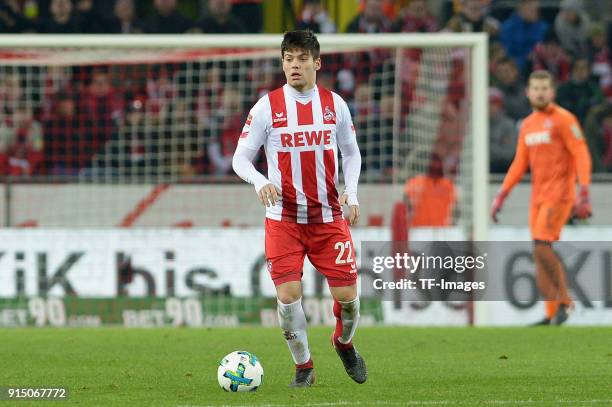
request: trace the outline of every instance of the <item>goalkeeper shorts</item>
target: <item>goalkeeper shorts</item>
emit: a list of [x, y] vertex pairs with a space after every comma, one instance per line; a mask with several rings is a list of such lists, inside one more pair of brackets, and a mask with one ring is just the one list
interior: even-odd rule
[[531, 205], [529, 215], [529, 224], [533, 240], [539, 240], [552, 242], [558, 240], [562, 229], [569, 219], [573, 206], [573, 202], [568, 200], [559, 202], [549, 203], [544, 202]]
[[267, 267], [275, 286], [290, 281], [300, 281], [303, 274], [303, 263], [306, 255], [314, 267], [325, 276], [330, 287], [339, 286], [349, 286], [356, 283], [357, 273], [355, 258], [355, 252], [349, 228], [344, 219], [328, 223], [321, 223], [301, 224], [290, 222], [273, 220], [266, 217], [265, 224], [265, 252], [267, 260]]

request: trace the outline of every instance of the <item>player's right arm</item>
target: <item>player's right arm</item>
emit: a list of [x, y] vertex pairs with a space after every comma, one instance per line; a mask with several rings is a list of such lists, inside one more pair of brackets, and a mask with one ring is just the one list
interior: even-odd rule
[[246, 121], [239, 139], [238, 145], [232, 159], [232, 166], [236, 174], [240, 176], [245, 181], [253, 185], [263, 205], [268, 206], [274, 206], [280, 198], [281, 194], [279, 190], [262, 174], [254, 167], [253, 162], [259, 150], [266, 140], [268, 132], [267, 123], [264, 117], [270, 117], [265, 112], [265, 96], [252, 108]]
[[498, 222], [497, 216], [503, 206], [505, 200], [512, 189], [521, 179], [529, 167], [528, 149], [525, 143], [524, 134], [521, 130], [517, 144], [515, 156], [509, 169], [504, 179], [504, 181], [500, 190], [493, 201], [490, 212], [492, 220], [496, 223]]

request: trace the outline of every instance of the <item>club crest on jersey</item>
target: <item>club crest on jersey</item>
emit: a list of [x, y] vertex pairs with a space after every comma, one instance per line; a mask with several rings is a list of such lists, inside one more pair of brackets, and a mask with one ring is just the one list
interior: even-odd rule
[[279, 123], [285, 122], [287, 121], [287, 117], [286, 119], [284, 112], [280, 111], [282, 112], [276, 112], [274, 113], [273, 122], [274, 124]]
[[335, 121], [335, 113], [331, 110], [329, 106], [325, 106], [324, 115], [324, 119], [326, 122]]
[[245, 124], [246, 126], [250, 126], [251, 125], [253, 116], [250, 114], [249, 114], [246, 120]]

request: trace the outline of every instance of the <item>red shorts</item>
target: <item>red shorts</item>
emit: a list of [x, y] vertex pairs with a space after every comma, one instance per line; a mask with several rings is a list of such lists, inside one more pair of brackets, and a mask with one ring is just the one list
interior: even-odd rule
[[330, 287], [341, 286], [349, 286], [356, 283], [357, 272], [354, 247], [348, 226], [344, 220], [335, 221], [330, 223], [302, 224], [265, 219], [265, 250], [268, 268], [275, 286], [290, 281], [300, 281], [302, 277], [304, 257], [307, 255], [310, 261], [317, 270], [325, 276]]

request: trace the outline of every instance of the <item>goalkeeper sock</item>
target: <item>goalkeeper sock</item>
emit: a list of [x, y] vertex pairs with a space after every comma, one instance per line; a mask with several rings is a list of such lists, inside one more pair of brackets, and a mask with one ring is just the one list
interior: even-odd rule
[[285, 304], [278, 301], [277, 314], [278, 312], [279, 322], [296, 366], [305, 366], [312, 367], [311, 355], [309, 349], [306, 329], [307, 327], [306, 317], [300, 299], [290, 304]]
[[555, 315], [557, 312], [559, 305], [559, 301], [548, 300], [546, 302], [545, 300], [546, 317], [547, 319], [552, 320]]
[[357, 297], [351, 301], [345, 302], [334, 300], [333, 312], [336, 319], [336, 328], [333, 335], [334, 345], [340, 349], [345, 349], [353, 347], [351, 341], [353, 337], [359, 321], [360, 313], [359, 314], [360, 304], [359, 297]]

